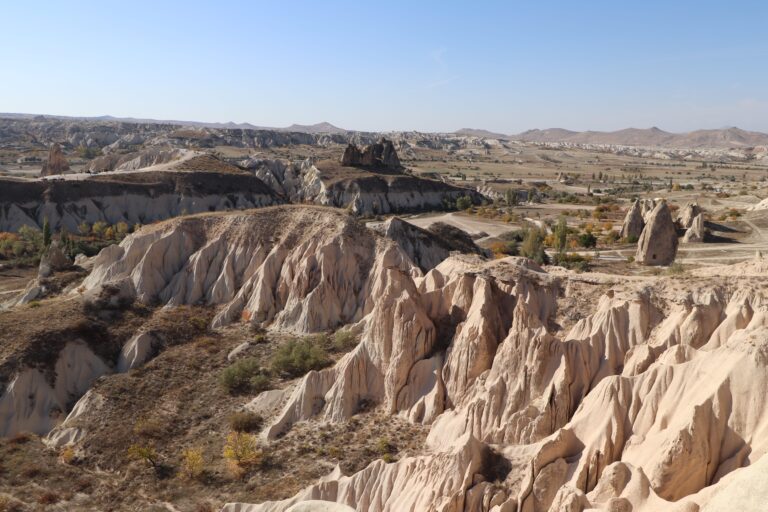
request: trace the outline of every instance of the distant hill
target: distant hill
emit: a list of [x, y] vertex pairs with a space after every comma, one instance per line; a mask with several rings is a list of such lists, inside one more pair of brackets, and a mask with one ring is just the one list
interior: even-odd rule
[[294, 124], [288, 127], [279, 130], [283, 131], [300, 132], [313, 134], [320, 133], [345, 134], [347, 130], [335, 126], [327, 122], [323, 122], [311, 125], [304, 125]]
[[507, 135], [486, 130], [482, 129], [463, 128], [454, 132], [455, 135], [466, 136], [481, 137], [485, 138], [506, 139], [511, 138]]
[[[647, 129], [629, 128], [611, 132], [597, 131], [574, 131], [560, 128], [538, 129], [529, 130], [515, 135], [507, 135], [483, 129], [463, 128], [453, 132], [454, 135], [524, 141], [529, 142], [565, 142], [577, 144], [596, 144], [696, 149], [701, 148], [723, 149], [768, 146], [768, 134], [760, 132], [748, 131], [733, 127], [718, 129], [698, 130], [685, 133], [672, 133], [653, 127]], [[248, 123], [213, 123], [190, 121], [123, 118], [106, 115], [95, 117], [76, 117], [15, 113], [0, 113], [0, 118], [15, 119], [25, 119], [39, 121], [45, 119], [57, 120], [165, 124], [202, 128], [267, 130], [283, 132], [297, 132], [311, 134], [327, 133], [336, 135], [349, 133], [353, 130], [344, 129], [327, 122], [308, 125], [295, 124], [282, 128], [259, 126]]]
[[643, 146], [653, 146], [673, 148], [736, 148], [768, 145], [768, 134], [743, 130], [734, 127], [722, 129], [702, 130], [678, 134], [664, 131], [656, 127], [646, 129], [631, 128], [610, 132], [588, 131], [578, 132], [557, 128], [542, 130], [530, 130], [511, 137], [515, 139], [530, 142], [566, 142], [578, 144], [597, 144]]

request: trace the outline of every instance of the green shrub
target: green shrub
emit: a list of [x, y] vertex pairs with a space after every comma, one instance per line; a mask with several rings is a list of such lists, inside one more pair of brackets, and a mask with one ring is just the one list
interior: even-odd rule
[[231, 430], [237, 432], [254, 432], [260, 430], [263, 424], [263, 418], [258, 414], [247, 411], [235, 412], [229, 417], [228, 422]]
[[491, 252], [493, 253], [495, 257], [514, 256], [519, 254], [518, 242], [513, 240], [509, 241], [504, 241], [494, 242], [490, 247]]
[[279, 375], [291, 378], [302, 376], [311, 370], [318, 370], [328, 365], [330, 362], [326, 353], [321, 345], [311, 338], [304, 338], [291, 340], [280, 347], [273, 356], [271, 364], [272, 370]]
[[578, 236], [578, 244], [585, 248], [589, 248], [596, 247], [597, 243], [597, 238], [591, 233], [584, 233]]
[[526, 233], [520, 248], [520, 253], [521, 255], [534, 261], [539, 264], [549, 264], [549, 258], [545, 251], [544, 245], [545, 233], [544, 231], [537, 228], [529, 228]]
[[461, 210], [465, 210], [469, 208], [473, 205], [473, 202], [470, 196], [466, 195], [465, 196], [459, 197], [456, 201], [456, 205], [457, 209]]
[[379, 455], [392, 454], [397, 452], [397, 447], [393, 444], [386, 438], [379, 438], [376, 443], [375, 450]]
[[677, 262], [673, 262], [667, 269], [667, 273], [671, 275], [680, 275], [684, 273], [685, 273], [685, 269], [682, 264]]
[[553, 264], [559, 266], [580, 272], [584, 272], [588, 271], [590, 267], [588, 259], [578, 254], [557, 253], [553, 258]]
[[339, 329], [334, 335], [333, 343], [333, 347], [336, 351], [343, 352], [347, 351], [351, 349], [356, 346], [357, 342], [355, 335], [349, 330], [343, 329]]
[[559, 252], [563, 252], [566, 248], [568, 228], [565, 216], [559, 216], [558, 222], [553, 231], [554, 239], [554, 245], [555, 249]]
[[270, 381], [269, 376], [265, 370], [261, 368], [258, 359], [251, 357], [239, 360], [224, 370], [221, 376], [221, 384], [230, 394], [245, 393], [257, 393], [266, 390], [270, 388]]
[[152, 467], [157, 469], [159, 462], [159, 456], [156, 450], [153, 446], [149, 445], [134, 444], [129, 447], [127, 451], [128, 456], [130, 459], [144, 461]]

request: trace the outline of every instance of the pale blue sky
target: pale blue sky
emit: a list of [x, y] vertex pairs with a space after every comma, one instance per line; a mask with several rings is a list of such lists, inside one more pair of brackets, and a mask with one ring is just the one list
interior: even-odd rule
[[231, 121], [270, 126], [327, 121], [348, 129], [449, 131], [468, 126], [511, 133], [531, 128], [558, 127], [601, 130], [656, 126], [672, 131], [733, 126], [768, 132], [768, 2], [763, 0], [525, 1], [233, 1], [5, 1], [0, 8], [0, 111], [93, 116], [106, 115], [222, 122]]

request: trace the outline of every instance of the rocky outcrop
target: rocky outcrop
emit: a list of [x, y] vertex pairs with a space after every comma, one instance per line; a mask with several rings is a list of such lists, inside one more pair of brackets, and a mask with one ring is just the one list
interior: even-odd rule
[[83, 283], [86, 293], [105, 284], [129, 283], [139, 301], [150, 303], [157, 302], [170, 305], [205, 303], [219, 307], [214, 326], [241, 320], [301, 332], [318, 332], [357, 321], [373, 307], [369, 301], [377, 270], [398, 268], [406, 274], [419, 273], [418, 268], [393, 241], [377, 236], [343, 211], [309, 206], [285, 206], [236, 214], [191, 216], [151, 226], [127, 237], [120, 245], [107, 248], [95, 258], [93, 270]]
[[58, 240], [54, 240], [51, 244], [45, 251], [41, 257], [39, 268], [39, 277], [47, 278], [55, 272], [61, 271], [71, 267], [73, 263], [71, 259], [66, 255], [62, 249]]
[[64, 412], [88, 390], [94, 380], [109, 371], [109, 367], [82, 341], [75, 341], [67, 344], [61, 351], [55, 364], [54, 372], [55, 378], [52, 383], [44, 373], [35, 368], [29, 368], [17, 373], [0, 397], [0, 437], [10, 436], [20, 432], [29, 432], [44, 435], [64, 419]]
[[254, 158], [241, 162], [241, 166], [253, 171], [257, 177], [278, 193], [294, 203], [312, 203], [349, 209], [356, 214], [367, 216], [373, 215], [441, 209], [455, 202], [458, 197], [468, 196], [478, 203], [482, 197], [477, 192], [438, 181], [400, 173], [384, 173], [370, 172], [363, 168], [353, 169], [352, 173], [340, 171], [336, 162], [317, 162], [311, 159], [298, 162]]
[[647, 217], [646, 224], [638, 241], [638, 246], [635, 259], [638, 263], [645, 265], [668, 265], [675, 261], [678, 244], [677, 232], [668, 206], [665, 201], [660, 201]]
[[89, 163], [86, 169], [90, 172], [112, 172], [133, 171], [161, 164], [167, 164], [180, 159], [187, 154], [187, 150], [175, 149], [150, 149], [145, 151], [133, 152], [126, 154], [112, 153], [96, 158]]
[[697, 203], [688, 203], [680, 212], [677, 219], [679, 224], [681, 228], [685, 229], [689, 229], [692, 225], [697, 216], [701, 214], [702, 210]]
[[378, 142], [367, 146], [362, 149], [358, 148], [356, 144], [349, 144], [342, 155], [341, 162], [342, 166], [357, 167], [363, 167], [381, 170], [387, 170], [396, 171], [402, 168], [400, 161], [391, 140], [382, 139]]
[[686, 231], [683, 238], [683, 243], [699, 243], [704, 242], [707, 235], [707, 231], [705, 227], [703, 214], [699, 213], [690, 224], [689, 228]]
[[48, 157], [41, 170], [40, 175], [43, 176], [50, 176], [63, 174], [69, 171], [70, 168], [66, 158], [59, 144], [53, 144], [49, 150]]
[[372, 226], [372, 229], [393, 240], [407, 253], [411, 260], [419, 266], [422, 271], [430, 270], [449, 257], [452, 252], [484, 254], [467, 233], [453, 226], [438, 222], [427, 231], [396, 217], [392, 218], [380, 224]]
[[627, 213], [623, 222], [620, 234], [623, 239], [639, 239], [645, 224], [643, 216], [641, 204], [639, 200], [635, 200]]

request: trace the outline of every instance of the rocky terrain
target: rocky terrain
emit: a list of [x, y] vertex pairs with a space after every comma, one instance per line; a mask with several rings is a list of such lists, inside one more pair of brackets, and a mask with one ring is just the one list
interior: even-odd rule
[[[52, 272], [63, 284], [58, 295], [2, 312], [0, 424], [2, 460], [27, 462], [0, 468], [8, 477], [0, 495], [19, 506], [42, 498], [40, 488], [22, 482], [30, 464], [51, 464], [35, 479], [59, 509], [104, 509], [117, 484], [136, 496], [136, 509], [171, 503], [183, 510], [217, 502], [226, 511], [282, 511], [309, 500], [337, 503], [329, 510], [500, 510], [537, 511], [623, 510], [727, 510], [738, 499], [742, 510], [760, 510], [759, 500], [744, 500], [742, 489], [762, 479], [767, 415], [754, 393], [766, 373], [766, 262], [760, 259], [678, 275], [616, 276], [542, 267], [525, 258], [486, 259], [467, 236], [440, 228], [420, 230], [396, 218], [368, 229], [346, 211], [317, 206], [280, 206], [247, 211], [196, 214], [146, 226], [77, 267]], [[227, 394], [217, 380], [229, 365], [268, 361], [298, 339], [322, 348], [324, 332], [344, 341], [323, 364], [295, 374], [268, 373], [269, 389]], [[271, 460], [232, 471], [226, 460], [230, 415], [244, 411], [259, 418], [254, 437]], [[185, 480], [189, 449], [199, 447], [207, 476]], [[135, 446], [158, 451], [151, 472], [129, 457]], [[658, 202], [644, 217], [645, 226], [666, 225], [666, 202]], [[89, 484], [64, 492], [59, 475], [69, 482], [87, 477]], [[178, 484], [163, 485], [175, 471]]]
[[288, 202], [312, 202], [317, 204], [348, 208], [360, 215], [370, 215], [452, 208], [460, 197], [469, 196], [473, 202], [480, 202], [480, 194], [469, 189], [405, 173], [392, 143], [387, 140], [386, 144], [371, 144], [361, 151], [352, 144], [340, 158], [348, 164], [331, 161], [314, 162], [313, 158], [297, 162], [265, 159], [247, 159], [235, 165], [204, 151], [181, 149], [144, 151], [105, 155], [92, 160], [84, 172], [59, 176], [66, 171], [61, 162], [66, 163], [58, 145], [54, 145], [43, 171], [44, 179], [0, 178], [0, 231], [17, 231], [23, 226], [41, 228], [46, 218], [54, 228], [77, 232], [79, 224], [96, 222], [142, 224], [190, 213], [244, 209]]
[[662, 131], [647, 149], [645, 132], [626, 132], [627, 147], [553, 132], [529, 143], [469, 128], [453, 134], [359, 133], [322, 125], [277, 130], [246, 126], [19, 117], [0, 120], [0, 200], [0, 510], [385, 511], [415, 510], [552, 512], [677, 510], [682, 512], [760, 510], [767, 423], [757, 390], [765, 376], [767, 233], [764, 179], [759, 147], [673, 147]]

